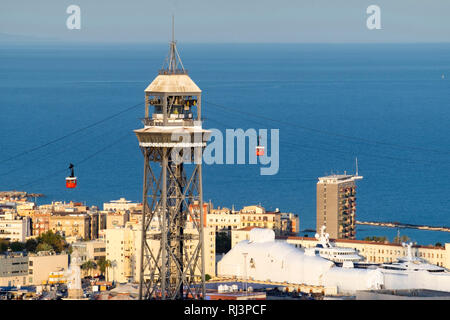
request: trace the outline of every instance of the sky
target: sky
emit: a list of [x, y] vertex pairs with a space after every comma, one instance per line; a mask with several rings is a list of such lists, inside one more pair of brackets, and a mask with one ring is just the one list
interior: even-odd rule
[[[201, 43], [339, 43], [406, 42], [450, 42], [450, 0], [444, 0], [256, 0], [121, 0], [0, 0], [0, 41], [23, 40], [44, 40], [78, 42], [131, 42], [154, 43], [167, 42], [171, 36], [171, 15], [175, 14], [175, 29], [176, 37], [184, 42]], [[73, 30], [67, 28], [66, 21], [70, 14], [65, 11], [71, 5], [78, 5], [81, 10], [81, 28]], [[381, 29], [369, 30], [365, 22], [370, 15], [365, 10], [371, 5], [377, 5], [380, 9]]]

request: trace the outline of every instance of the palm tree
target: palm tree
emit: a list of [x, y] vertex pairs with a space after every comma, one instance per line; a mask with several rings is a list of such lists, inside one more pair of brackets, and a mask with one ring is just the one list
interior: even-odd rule
[[410, 239], [408, 236], [404, 235], [400, 236], [396, 236], [394, 239], [394, 243], [395, 243], [399, 244], [403, 242], [407, 242], [411, 240]]
[[109, 281], [109, 274], [108, 272], [109, 268], [113, 267], [112, 266], [112, 264], [111, 260], [107, 260], [105, 261], [106, 273], [106, 281]]
[[115, 275], [115, 271], [117, 266], [117, 264], [116, 260], [114, 260], [110, 262], [110, 267], [112, 267], [113, 271], [113, 281], [114, 283], [116, 279]]
[[104, 258], [106, 257], [101, 257], [98, 261], [98, 265], [100, 269], [101, 274], [104, 275], [105, 275], [106, 272], [106, 280], [108, 277], [108, 268], [111, 267], [111, 261], [106, 259]]
[[84, 277], [85, 275], [86, 270], [88, 270], [88, 261], [84, 262], [80, 267], [80, 269], [84, 271]]
[[91, 260], [89, 260], [87, 261], [81, 265], [81, 269], [86, 270], [87, 270], [89, 276], [91, 276], [92, 270], [96, 268], [96, 263]]
[[112, 266], [112, 264], [110, 260], [105, 260], [105, 264], [106, 276], [106, 281], [110, 280], [109, 279], [108, 273], [108, 269]]
[[97, 267], [97, 265], [94, 261], [90, 260], [89, 259], [90, 265], [91, 277], [93, 274], [92, 275], [93, 269], [94, 271]]

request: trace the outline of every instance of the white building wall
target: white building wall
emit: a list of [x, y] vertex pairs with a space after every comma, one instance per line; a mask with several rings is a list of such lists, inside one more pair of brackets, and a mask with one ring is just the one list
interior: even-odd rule
[[10, 216], [6, 219], [0, 219], [0, 239], [10, 239], [11, 242], [17, 241], [21, 242], [25, 242], [27, 237], [31, 236], [30, 217], [19, 217]]
[[29, 271], [28, 280], [29, 284], [34, 285], [40, 285], [45, 283], [49, 280], [49, 276], [51, 272], [67, 271], [68, 267], [68, 254], [34, 254], [29, 256]]
[[133, 275], [131, 267], [131, 260], [133, 255], [135, 254], [133, 246], [134, 242], [133, 235], [133, 230], [130, 228], [116, 228], [114, 229], [106, 229], [105, 235], [106, 245], [106, 259], [111, 262], [111, 267], [108, 271], [108, 280], [123, 283], [128, 282]]

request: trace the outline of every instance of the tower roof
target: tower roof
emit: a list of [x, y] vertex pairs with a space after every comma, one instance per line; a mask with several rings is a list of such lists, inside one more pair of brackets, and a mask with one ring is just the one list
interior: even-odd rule
[[195, 95], [201, 93], [200, 89], [188, 75], [186, 70], [185, 70], [176, 46], [176, 42], [174, 36], [174, 17], [172, 20], [172, 40], [169, 46], [169, 52], [162, 69], [160, 70], [159, 74], [145, 90], [145, 93], [151, 94], [154, 93], [182, 93]]
[[201, 93], [201, 90], [190, 77], [186, 74], [161, 74], [157, 76], [145, 90], [146, 93], [188, 93], [197, 94]]

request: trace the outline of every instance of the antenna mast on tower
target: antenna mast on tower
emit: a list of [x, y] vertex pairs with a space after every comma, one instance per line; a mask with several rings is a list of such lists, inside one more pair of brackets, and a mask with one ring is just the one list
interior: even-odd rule
[[[174, 28], [175, 30], [174, 21], [174, 15], [172, 15], [172, 39], [169, 46], [169, 52], [167, 58], [164, 63], [162, 69], [160, 70], [160, 74], [187, 74], [187, 71], [185, 70], [178, 51], [176, 45], [175, 37], [174, 35], [175, 33]], [[180, 65], [181, 69], [178, 69]]]

